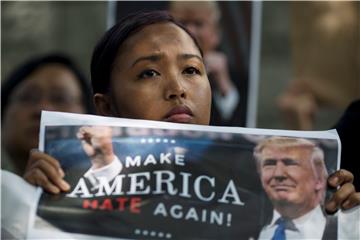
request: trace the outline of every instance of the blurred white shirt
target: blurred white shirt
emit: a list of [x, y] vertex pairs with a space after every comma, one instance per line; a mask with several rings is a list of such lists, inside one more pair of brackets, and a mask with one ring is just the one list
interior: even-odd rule
[[[320, 205], [315, 208], [306, 214], [296, 219], [292, 220], [297, 230], [297, 231], [286, 229], [285, 232], [286, 238], [287, 240], [292, 239], [321, 239], [326, 225], [326, 219], [321, 209]], [[282, 216], [274, 209], [273, 218], [271, 223], [263, 228], [260, 234], [259, 239], [271, 239], [277, 227], [276, 221]]]

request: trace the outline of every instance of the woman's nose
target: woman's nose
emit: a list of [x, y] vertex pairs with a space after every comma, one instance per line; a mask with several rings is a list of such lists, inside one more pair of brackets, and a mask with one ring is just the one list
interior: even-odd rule
[[172, 78], [167, 80], [168, 82], [166, 85], [165, 96], [166, 100], [185, 99], [187, 96], [187, 92], [185, 88], [181, 79], [176, 77], [172, 77]]

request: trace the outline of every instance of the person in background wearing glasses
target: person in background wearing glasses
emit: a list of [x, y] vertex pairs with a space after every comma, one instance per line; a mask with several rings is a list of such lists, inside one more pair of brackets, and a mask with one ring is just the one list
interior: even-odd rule
[[1, 91], [2, 123], [2, 134], [1, 138], [2, 148], [1, 156], [2, 162], [2, 169], [8, 170], [19, 175], [23, 175], [27, 162], [30, 150], [38, 147], [38, 141], [41, 111], [43, 110], [79, 113], [92, 113], [91, 93], [86, 79], [69, 58], [61, 55], [52, 54], [33, 58], [15, 69], [3, 83]]

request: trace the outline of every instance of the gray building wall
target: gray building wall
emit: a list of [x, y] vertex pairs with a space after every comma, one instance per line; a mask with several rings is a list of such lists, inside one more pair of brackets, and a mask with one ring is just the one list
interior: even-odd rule
[[27, 59], [35, 55], [44, 54], [51, 52], [61, 52], [66, 54], [73, 58], [86, 75], [89, 76], [89, 68], [92, 51], [97, 41], [106, 29], [107, 2], [72, 2], [68, 1], [56, 2], [47, 1], [39, 2], [25, 2], [21, 1], [5, 2], [1, 1], [1, 79], [3, 80], [13, 68]]

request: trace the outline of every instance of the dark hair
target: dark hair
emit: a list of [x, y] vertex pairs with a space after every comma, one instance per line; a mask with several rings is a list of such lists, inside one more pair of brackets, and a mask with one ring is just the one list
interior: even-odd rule
[[[74, 73], [79, 84], [81, 89], [82, 97], [82, 102], [85, 108], [87, 113], [93, 113], [92, 94], [87, 80], [84, 76], [70, 59], [70, 58], [64, 55], [60, 54], [50, 54], [48, 55], [32, 58], [21, 65], [12, 72], [4, 82], [2, 85], [1, 94], [1, 102], [2, 112], [4, 112], [8, 104], [13, 91], [16, 87], [20, 84], [32, 73], [37, 69], [48, 64], [52, 64], [54, 63], [63, 65]], [[3, 113], [1, 117], [3, 118]]]
[[202, 51], [198, 43], [194, 37], [182, 24], [178, 22], [166, 11], [153, 11], [149, 12], [141, 12], [133, 13], [125, 17], [105, 33], [96, 46], [93, 53], [91, 63], [91, 81], [94, 94], [95, 93], [108, 93], [110, 86], [110, 76], [117, 53], [118, 50], [123, 42], [128, 38], [145, 27], [152, 24], [168, 22], [172, 23], [183, 29], [193, 39], [201, 54], [203, 55]]

